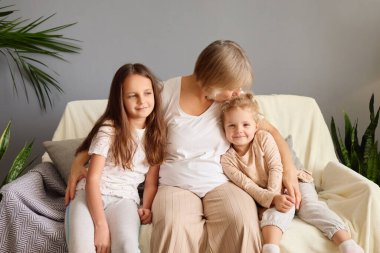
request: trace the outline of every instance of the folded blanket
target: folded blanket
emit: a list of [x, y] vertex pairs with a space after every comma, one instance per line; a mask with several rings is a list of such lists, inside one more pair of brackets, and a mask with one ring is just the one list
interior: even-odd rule
[[39, 164], [23, 176], [1, 188], [0, 192], [3, 196], [0, 205], [0, 252], [26, 252], [30, 253], [57, 252], [67, 252], [67, 248], [65, 240], [64, 225], [65, 206], [64, 201], [65, 185], [55, 168], [51, 163], [42, 163]]

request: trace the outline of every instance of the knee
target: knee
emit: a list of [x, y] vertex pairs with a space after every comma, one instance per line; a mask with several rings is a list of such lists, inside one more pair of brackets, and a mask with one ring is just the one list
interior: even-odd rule
[[112, 234], [111, 237], [111, 251], [114, 252], [121, 252], [126, 253], [135, 252], [139, 252], [139, 238], [138, 233], [135, 232], [137, 231], [124, 231], [124, 233], [116, 234], [118, 235]]
[[96, 250], [94, 244], [95, 243], [88, 243], [81, 241], [74, 242], [72, 241], [68, 243], [68, 251], [74, 253], [89, 253], [96, 252]]
[[317, 212], [317, 213], [324, 209], [324, 202], [317, 200], [311, 200], [303, 199], [301, 203], [300, 207], [297, 213], [297, 215], [301, 218], [309, 216], [309, 215]]
[[153, 213], [152, 223], [153, 225], [153, 230], [161, 230], [164, 228], [168, 228], [172, 229], [177, 226], [178, 227], [180, 227], [182, 222], [186, 222], [186, 219], [180, 219], [170, 213], [165, 212], [161, 212], [153, 210], [152, 209]]
[[225, 218], [228, 223], [229, 224], [233, 224], [236, 228], [241, 229], [256, 227], [256, 228], [259, 227], [258, 216], [256, 209], [252, 210], [245, 210], [240, 209], [236, 210], [230, 210], [224, 213]]
[[139, 248], [139, 244], [138, 241], [132, 240], [125, 240], [113, 245], [111, 251], [114, 252], [129, 253], [140, 252]]

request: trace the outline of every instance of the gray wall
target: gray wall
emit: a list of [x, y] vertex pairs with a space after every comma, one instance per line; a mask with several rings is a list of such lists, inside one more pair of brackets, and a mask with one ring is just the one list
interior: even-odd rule
[[10, 78], [3, 60], [0, 56], [0, 130], [9, 119], [13, 120], [13, 135], [10, 149], [0, 164], [0, 180], [2, 178], [17, 150], [28, 140], [35, 138], [34, 155], [40, 156], [43, 152], [42, 141], [51, 139], [56, 126], [67, 102], [72, 100], [106, 98], [112, 76], [120, 65], [127, 62], [141, 62], [151, 67], [160, 78], [165, 79], [175, 76], [191, 73], [198, 53], [208, 44], [217, 39], [232, 39], [241, 44], [246, 50], [253, 63], [256, 76], [254, 91], [258, 94], [294, 94], [314, 97], [319, 104], [327, 123], [333, 115], [342, 128], [342, 112], [346, 111], [354, 118], [358, 118], [361, 131], [369, 122], [368, 102], [371, 94], [375, 93], [375, 105], [379, 107], [380, 95], [380, 0], [332, 0], [230, 1], [172, 1], [80, 0], [54, 1], [50, 0], [16, 1], [4, 0], [1, 5], [14, 3], [20, 17], [32, 19], [57, 13], [45, 26], [52, 26], [75, 22], [79, 24], [64, 31], [64, 35], [81, 40], [82, 52], [77, 55], [65, 55], [69, 63], [48, 60], [49, 66], [60, 74], [58, 78], [65, 94], [54, 94], [54, 107], [45, 113], [40, 111], [35, 99], [31, 96], [29, 105], [21, 92], [18, 98], [11, 89]]

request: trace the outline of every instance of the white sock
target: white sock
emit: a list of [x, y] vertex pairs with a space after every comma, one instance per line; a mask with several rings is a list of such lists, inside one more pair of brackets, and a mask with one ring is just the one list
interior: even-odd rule
[[354, 240], [350, 239], [343, 242], [339, 245], [339, 249], [340, 253], [364, 253], [364, 251]]
[[274, 244], [264, 244], [262, 249], [262, 253], [280, 253], [280, 249], [278, 245]]

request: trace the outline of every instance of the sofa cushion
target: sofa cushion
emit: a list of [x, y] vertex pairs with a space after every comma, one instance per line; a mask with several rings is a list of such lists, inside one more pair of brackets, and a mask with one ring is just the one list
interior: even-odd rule
[[42, 143], [57, 169], [59, 173], [64, 180], [67, 185], [69, 174], [70, 174], [71, 164], [74, 158], [76, 150], [82, 142], [83, 142], [84, 138], [80, 138], [76, 139], [70, 139], [58, 141], [46, 141]]

